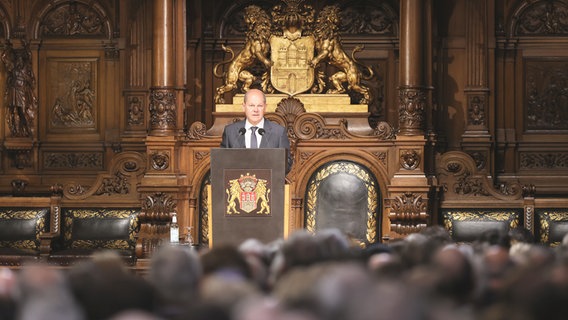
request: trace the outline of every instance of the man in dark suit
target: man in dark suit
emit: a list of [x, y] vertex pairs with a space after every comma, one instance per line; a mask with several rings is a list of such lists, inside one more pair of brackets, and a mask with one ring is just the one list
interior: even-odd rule
[[287, 159], [287, 164], [286, 173], [288, 173], [292, 165], [292, 159], [290, 155], [290, 144], [286, 129], [280, 125], [264, 118], [266, 107], [266, 97], [264, 93], [257, 89], [250, 89], [245, 93], [243, 105], [243, 109], [246, 119], [226, 126], [222, 136], [221, 148], [282, 148], [286, 149]]

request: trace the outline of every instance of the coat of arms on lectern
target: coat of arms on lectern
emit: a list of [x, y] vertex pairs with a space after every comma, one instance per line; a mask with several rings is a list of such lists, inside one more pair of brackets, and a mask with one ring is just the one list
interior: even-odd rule
[[[226, 191], [228, 199], [226, 211], [227, 215], [238, 214], [242, 211], [246, 213], [250, 213], [258, 209], [257, 215], [258, 214], [270, 215], [269, 198], [268, 196], [270, 191], [267, 186], [267, 180], [258, 178], [254, 175], [248, 174], [242, 175], [238, 178], [229, 180], [229, 185]], [[260, 204], [260, 209], [257, 208]]]

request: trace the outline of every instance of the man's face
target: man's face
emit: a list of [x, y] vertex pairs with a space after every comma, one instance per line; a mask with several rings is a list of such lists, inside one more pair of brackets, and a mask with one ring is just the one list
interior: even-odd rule
[[249, 122], [253, 125], [257, 124], [263, 119], [266, 107], [266, 104], [264, 100], [263, 96], [261, 92], [252, 91], [247, 94], [247, 100], [243, 103], [243, 107], [245, 115]]

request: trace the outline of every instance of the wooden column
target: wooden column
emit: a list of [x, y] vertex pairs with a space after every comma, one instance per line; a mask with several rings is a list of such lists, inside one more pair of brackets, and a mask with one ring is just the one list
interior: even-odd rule
[[149, 133], [146, 139], [147, 169], [139, 189], [143, 202], [142, 226], [137, 250], [138, 258], [149, 257], [160, 242], [169, 240], [169, 223], [173, 212], [176, 212], [180, 226], [180, 236], [184, 236], [186, 228], [189, 224], [189, 187], [183, 166], [184, 158], [180, 147], [181, 141], [184, 137], [183, 130], [184, 99], [186, 76], [186, 42], [185, 0], [153, 0], [152, 14], [153, 22], [152, 71], [149, 108]]
[[424, 117], [424, 112], [427, 99], [427, 95], [425, 79], [425, 63], [431, 63], [424, 60], [424, 40], [425, 36], [424, 19], [425, 2], [422, 0], [402, 0], [401, 3], [400, 27], [401, 31], [400, 38], [400, 65], [399, 100], [399, 120], [400, 130], [399, 135], [411, 136], [416, 135], [423, 135]]
[[154, 0], [153, 13], [154, 30], [153, 35], [152, 78], [152, 86], [150, 90], [150, 135], [164, 136], [172, 133], [176, 128], [177, 123], [176, 96], [174, 88], [175, 70], [174, 25], [174, 0]]
[[389, 231], [384, 233], [383, 240], [399, 238], [411, 233], [417, 232], [426, 227], [430, 222], [429, 196], [430, 186], [424, 170], [425, 160], [425, 121], [432, 89], [431, 85], [432, 69], [427, 65], [431, 64], [431, 10], [432, 2], [428, 0], [400, 0], [400, 36], [399, 103], [398, 107], [400, 131], [397, 135], [396, 144], [396, 161], [392, 162], [398, 167], [388, 188], [388, 197], [385, 202], [388, 217]]

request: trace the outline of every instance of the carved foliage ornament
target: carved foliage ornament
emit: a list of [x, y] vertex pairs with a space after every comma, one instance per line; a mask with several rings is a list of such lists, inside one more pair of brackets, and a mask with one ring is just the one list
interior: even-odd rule
[[325, 120], [320, 116], [316, 114], [306, 113], [297, 118], [294, 124], [294, 132], [296, 132], [298, 138], [306, 140], [315, 139], [340, 139], [342, 140], [347, 138], [346, 130], [344, 126], [334, 127], [329, 127], [325, 125]]
[[558, 241], [552, 241], [550, 232], [553, 225], [557, 224], [565, 224], [568, 220], [568, 213], [566, 210], [556, 209], [551, 209], [544, 211], [537, 213], [539, 217], [539, 231], [538, 233], [540, 237], [539, 242], [542, 243], [549, 244], [552, 246], [557, 246], [562, 243]]
[[421, 131], [423, 125], [424, 115], [423, 117], [426, 101], [426, 91], [421, 88], [415, 88], [403, 87], [399, 89], [399, 113], [400, 133], [403, 134], [408, 132]]
[[373, 135], [378, 137], [379, 139], [384, 140], [392, 140], [396, 138], [396, 130], [388, 123], [384, 121], [381, 121], [377, 123], [377, 125], [373, 130]]
[[59, 168], [63, 169], [70, 168], [82, 168], [99, 169], [99, 170], [103, 168], [103, 153], [75, 153], [67, 153], [51, 152], [47, 152], [43, 154], [43, 164], [44, 168], [54, 169]]
[[148, 195], [142, 205], [142, 212], [140, 217], [141, 221], [152, 220], [166, 221], [170, 221], [171, 217], [170, 214], [176, 210], [177, 204], [175, 200], [172, 196], [162, 192], [158, 192], [151, 195]]
[[57, 7], [47, 13], [43, 19], [40, 26], [40, 32], [42, 36], [55, 37], [105, 37], [109, 36], [105, 26], [106, 19], [98, 12], [92, 7], [79, 2], [71, 1], [70, 2]]
[[520, 165], [521, 169], [543, 169], [547, 170], [564, 169], [568, 168], [568, 153], [556, 152], [558, 153], [536, 153], [522, 152], [520, 155]]
[[404, 194], [397, 196], [392, 200], [390, 202], [391, 208], [391, 212], [389, 216], [392, 221], [397, 221], [402, 220], [406, 221], [421, 220], [425, 220], [427, 217], [427, 202], [423, 200], [422, 195], [417, 195], [411, 192], [405, 192]]
[[120, 172], [116, 172], [115, 176], [103, 179], [99, 187], [94, 193], [94, 195], [101, 195], [122, 194], [129, 194], [131, 185], [128, 179], [125, 175]]
[[454, 197], [458, 200], [464, 196], [473, 197], [492, 197], [502, 200], [516, 200], [521, 198], [522, 194], [522, 187], [518, 182], [512, 183], [503, 183], [497, 186], [488, 178], [486, 173], [478, 168], [476, 162], [467, 153], [459, 151], [449, 151], [440, 156], [436, 160], [438, 164], [436, 169], [440, 183], [447, 197]]
[[171, 130], [176, 128], [176, 116], [175, 95], [173, 89], [152, 89], [150, 97], [150, 122], [152, 130]]
[[530, 1], [534, 3], [527, 6], [520, 14], [514, 27], [514, 34], [519, 36], [538, 35], [564, 35], [568, 34], [568, 6], [565, 1], [551, 0], [546, 0], [542, 1]]
[[116, 155], [112, 160], [110, 166], [111, 170], [107, 173], [98, 175], [97, 180], [91, 186], [78, 184], [73, 182], [66, 184], [63, 188], [63, 192], [66, 198], [75, 199], [83, 199], [93, 195], [98, 196], [102, 195], [113, 196], [120, 196], [130, 195], [132, 184], [136, 184], [135, 181], [146, 169], [146, 159], [144, 155], [136, 152], [127, 151]]
[[389, 36], [395, 36], [395, 26], [399, 23], [395, 20], [395, 16], [392, 11], [392, 10], [382, 3], [372, 2], [354, 1], [344, 6], [341, 12], [341, 24], [339, 29], [342, 33], [357, 34], [363, 34]]
[[142, 100], [140, 97], [133, 96], [128, 99], [128, 125], [133, 126], [139, 126], [144, 124], [144, 108]]
[[468, 96], [468, 125], [486, 125], [485, 106], [485, 96], [479, 95], [473, 96]]
[[200, 140], [207, 135], [207, 128], [205, 124], [201, 122], [193, 122], [190, 127], [186, 133], [186, 139], [193, 140]]

